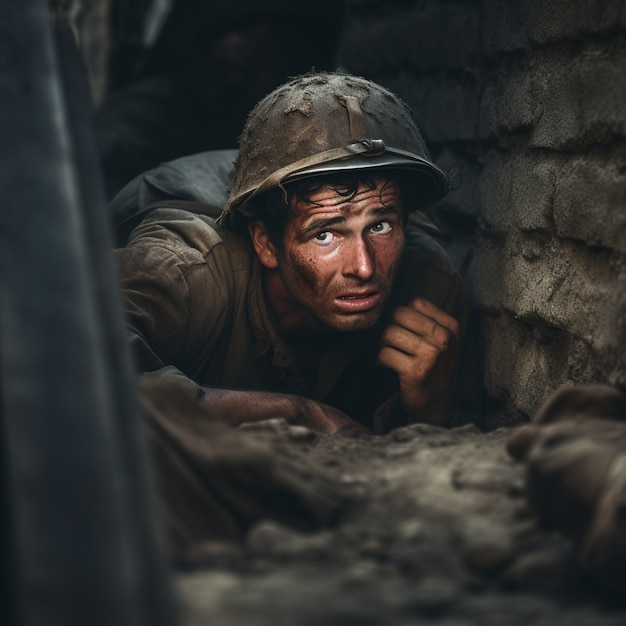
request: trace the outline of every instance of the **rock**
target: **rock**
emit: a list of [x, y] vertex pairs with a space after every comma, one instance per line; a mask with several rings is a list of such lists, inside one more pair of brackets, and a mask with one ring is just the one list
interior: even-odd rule
[[272, 520], [262, 520], [253, 526], [248, 534], [246, 543], [252, 554], [256, 556], [267, 557], [277, 559], [297, 559], [301, 558], [314, 559], [328, 557], [332, 550], [332, 536], [329, 532], [307, 533], [302, 533]]

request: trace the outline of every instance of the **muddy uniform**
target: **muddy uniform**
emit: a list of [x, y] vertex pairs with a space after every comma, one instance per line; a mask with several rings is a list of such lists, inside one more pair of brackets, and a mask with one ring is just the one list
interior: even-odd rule
[[249, 240], [219, 226], [211, 218], [171, 207], [151, 211], [133, 231], [125, 248], [117, 250], [121, 284], [130, 329], [132, 345], [140, 372], [156, 372], [161, 376], [177, 377], [187, 385], [292, 393], [308, 397], [336, 407], [381, 434], [404, 423], [398, 407], [397, 378], [395, 373], [376, 364], [380, 333], [387, 324], [395, 307], [417, 296], [426, 298], [459, 321], [462, 337], [467, 326], [468, 304], [462, 283], [442, 248], [421, 228], [411, 225], [407, 228], [405, 253], [394, 291], [384, 314], [375, 327], [364, 331], [334, 333], [323, 348], [316, 369], [299, 369], [292, 350], [277, 334], [264, 296], [260, 266]]

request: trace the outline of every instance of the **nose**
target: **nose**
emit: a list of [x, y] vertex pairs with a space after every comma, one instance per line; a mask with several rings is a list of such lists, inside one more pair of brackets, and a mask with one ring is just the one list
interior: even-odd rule
[[375, 272], [375, 263], [372, 251], [369, 242], [365, 239], [360, 237], [355, 239], [349, 249], [346, 250], [347, 258], [344, 267], [344, 276], [358, 277], [362, 281], [369, 280]]

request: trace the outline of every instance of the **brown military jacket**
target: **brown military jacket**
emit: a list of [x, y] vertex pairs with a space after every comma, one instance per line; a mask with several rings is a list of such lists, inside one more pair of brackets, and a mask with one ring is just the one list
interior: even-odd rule
[[132, 232], [126, 246], [116, 251], [120, 281], [134, 354], [139, 372], [181, 377], [189, 385], [296, 393], [335, 406], [380, 434], [403, 424], [398, 407], [396, 373], [375, 364], [380, 334], [395, 307], [417, 296], [425, 297], [458, 320], [463, 334], [467, 326], [468, 303], [462, 282], [444, 251], [424, 230], [410, 225], [407, 230], [405, 254], [387, 310], [375, 327], [364, 331], [333, 334], [325, 345], [315, 375], [305, 376], [296, 366], [293, 351], [276, 333], [263, 292], [260, 266], [248, 240], [217, 225], [212, 218], [173, 208], [161, 208], [151, 211]]

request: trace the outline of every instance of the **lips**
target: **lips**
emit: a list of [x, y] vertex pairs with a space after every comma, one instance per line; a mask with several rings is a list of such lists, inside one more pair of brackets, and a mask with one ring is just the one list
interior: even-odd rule
[[349, 313], [359, 313], [366, 312], [377, 307], [382, 297], [379, 291], [367, 291], [369, 292], [357, 293], [348, 293], [337, 297], [335, 301], [337, 306], [342, 312]]

